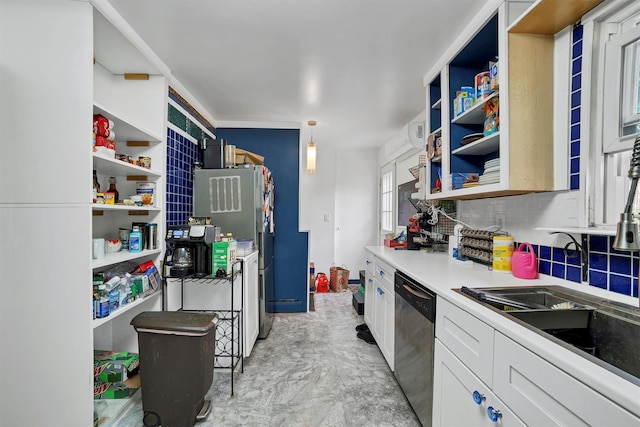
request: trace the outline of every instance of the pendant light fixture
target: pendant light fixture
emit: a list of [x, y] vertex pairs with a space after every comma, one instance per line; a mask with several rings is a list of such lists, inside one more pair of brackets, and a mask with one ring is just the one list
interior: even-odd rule
[[313, 141], [313, 128], [318, 122], [311, 120], [306, 123], [311, 127], [311, 140], [307, 144], [307, 173], [312, 174], [316, 174], [316, 145]]

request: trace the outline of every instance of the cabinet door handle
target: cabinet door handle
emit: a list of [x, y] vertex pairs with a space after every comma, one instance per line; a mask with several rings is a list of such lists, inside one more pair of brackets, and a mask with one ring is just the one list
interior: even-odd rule
[[373, 282], [373, 281], [370, 277], [368, 280], [369, 285], [370, 284], [374, 283]]
[[379, 287], [378, 286], [377, 290], [380, 295], [383, 295], [384, 293], [384, 291]]
[[372, 264], [371, 263], [371, 261], [367, 260], [365, 261], [366, 265]]
[[495, 409], [491, 406], [490, 405], [487, 409], [487, 414], [490, 420], [495, 423], [499, 421], [501, 419], [502, 415], [500, 411]]
[[382, 270], [380, 270], [379, 274], [382, 278], [384, 275], [384, 271]]
[[485, 395], [476, 390], [472, 394], [474, 402], [479, 405], [480, 405], [484, 402], [486, 398]]

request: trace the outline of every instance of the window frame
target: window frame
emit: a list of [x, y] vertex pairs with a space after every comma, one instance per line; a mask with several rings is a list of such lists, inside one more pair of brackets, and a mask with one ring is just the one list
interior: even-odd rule
[[[396, 178], [395, 175], [395, 162], [391, 162], [381, 167], [379, 173], [379, 231], [381, 239], [388, 233], [395, 233], [396, 227], [396, 203], [397, 191], [394, 190]], [[389, 178], [388, 186], [389, 185], [388, 191], [386, 191], [385, 182], [385, 175]], [[385, 219], [388, 217], [390, 228], [385, 228]], [[386, 206], [385, 203], [390, 203], [390, 206]]]
[[598, 226], [613, 226], [617, 223], [630, 187], [630, 181], [627, 177], [628, 166], [621, 165], [620, 158], [624, 158], [632, 148], [636, 134], [622, 135], [622, 61], [623, 47], [636, 37], [640, 40], [640, 2], [630, 1], [617, 1], [604, 3], [585, 16], [582, 21], [585, 31], [585, 41], [590, 34], [592, 48], [584, 53], [590, 55], [591, 67], [590, 80], [583, 83], [590, 86], [592, 102], [584, 106], [590, 108], [589, 115], [590, 131], [592, 136], [590, 144], [590, 162], [593, 173], [589, 179], [589, 223]]

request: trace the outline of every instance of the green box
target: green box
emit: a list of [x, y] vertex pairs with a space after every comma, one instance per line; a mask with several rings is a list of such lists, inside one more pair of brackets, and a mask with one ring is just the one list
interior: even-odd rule
[[105, 351], [99, 350], [94, 350], [94, 378], [104, 383], [116, 383], [124, 381], [139, 367], [139, 356], [137, 353]]
[[225, 270], [229, 275], [231, 272], [231, 268], [236, 259], [237, 245], [237, 241], [234, 240], [230, 241], [226, 241], [214, 242], [212, 245], [212, 274], [215, 274], [220, 268]]

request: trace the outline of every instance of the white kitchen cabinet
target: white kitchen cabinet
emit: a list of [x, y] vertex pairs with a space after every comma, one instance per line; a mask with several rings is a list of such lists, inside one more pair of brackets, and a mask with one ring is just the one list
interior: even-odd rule
[[244, 302], [243, 306], [244, 314], [244, 334], [243, 332], [244, 343], [243, 347], [244, 351], [244, 357], [249, 357], [259, 334], [259, 280], [258, 257], [258, 251], [252, 254], [242, 258], [244, 262], [244, 269], [243, 273], [244, 277]]
[[[563, 164], [554, 160], [554, 125], [554, 110], [555, 92], [563, 92], [554, 88], [554, 35], [575, 22], [602, 0], [567, 0], [562, 2], [541, 0], [521, 18], [533, 1], [497, 1], [489, 1], [469, 24], [462, 35], [424, 77], [426, 90], [427, 128], [432, 135], [441, 137], [443, 153], [439, 156], [429, 149], [428, 176], [430, 190], [426, 199], [469, 199], [502, 196], [554, 190], [554, 167]], [[478, 99], [471, 109], [454, 116], [453, 101], [462, 86], [475, 86], [475, 75], [489, 70], [489, 62], [498, 59], [499, 85], [493, 96], [499, 106], [499, 131], [469, 144], [462, 144], [464, 136], [484, 132], [484, 105], [490, 98]], [[480, 185], [462, 187], [467, 173], [480, 175]], [[496, 173], [494, 165], [486, 173], [486, 162], [499, 158], [499, 169]], [[487, 179], [493, 175], [486, 175], [484, 183], [481, 175], [495, 171], [498, 180]], [[441, 180], [441, 190], [435, 190], [437, 179]], [[558, 125], [565, 126], [568, 133], [569, 123]], [[556, 143], [566, 145], [566, 139]], [[566, 164], [556, 170], [566, 169]], [[569, 103], [569, 99], [560, 100]]]
[[371, 328], [373, 327], [374, 317], [375, 317], [374, 294], [374, 281], [372, 276], [370, 272], [366, 270], [365, 276], [364, 315], [364, 320], [367, 325]]
[[[373, 306], [371, 324], [367, 323], [373, 335], [391, 370], [394, 370], [394, 344], [395, 310], [395, 293], [393, 284], [395, 269], [376, 257], [374, 263], [375, 269], [375, 273], [372, 279], [372, 296], [370, 296], [370, 301]], [[367, 301], [365, 300], [365, 320], [367, 312]], [[369, 290], [365, 288], [365, 298]]]
[[582, 383], [500, 333], [496, 332], [493, 389], [528, 425], [549, 426], [602, 426], [606, 425], [622, 427], [640, 426], [640, 419]]
[[[434, 388], [440, 392], [434, 393], [433, 410], [433, 426], [442, 426], [461, 427], [466, 426], [473, 427], [490, 426], [498, 424], [507, 427], [527, 425], [520, 419], [499, 399], [492, 393], [491, 389], [480, 380], [438, 340], [436, 340], [434, 355]], [[494, 419], [490, 418], [490, 412]]]
[[437, 302], [436, 317], [436, 337], [445, 345], [468, 367], [487, 384], [491, 387], [493, 371], [494, 329], [470, 314], [444, 299], [440, 298]]

